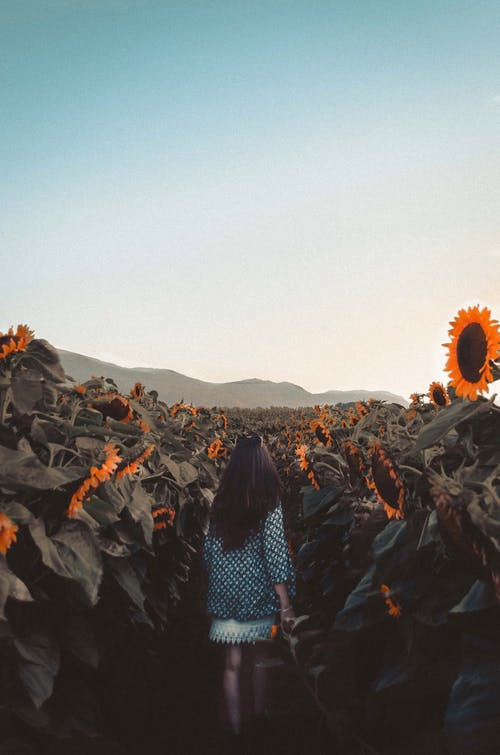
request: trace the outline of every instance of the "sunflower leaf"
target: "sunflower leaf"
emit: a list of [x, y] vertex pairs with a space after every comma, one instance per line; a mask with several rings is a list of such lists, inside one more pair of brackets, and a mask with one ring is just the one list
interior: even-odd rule
[[435, 444], [460, 423], [483, 411], [490, 409], [490, 401], [476, 401], [472, 402], [468, 399], [455, 402], [441, 411], [436, 418], [426, 425], [419, 435], [415, 444], [409, 453], [415, 453]]
[[36, 519], [29, 524], [30, 533], [40, 551], [44, 565], [56, 574], [78, 585], [80, 599], [83, 604], [92, 606], [96, 604], [98, 597], [98, 591], [102, 576], [102, 561], [100, 552], [94, 537], [88, 527], [79, 520], [65, 521], [57, 533], [51, 537], [47, 536], [42, 519]]
[[0, 446], [0, 485], [11, 490], [47, 490], [60, 487], [78, 478], [80, 472], [66, 468], [47, 468], [34, 453], [28, 451], [14, 450]]

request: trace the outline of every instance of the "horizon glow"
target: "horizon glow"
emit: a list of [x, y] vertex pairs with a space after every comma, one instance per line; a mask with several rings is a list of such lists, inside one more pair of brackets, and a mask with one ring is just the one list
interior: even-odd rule
[[1, 331], [21, 321], [58, 347], [121, 365], [169, 369], [212, 383], [253, 378], [294, 383], [313, 393], [350, 389], [385, 390], [407, 398], [411, 392], [426, 392], [432, 380], [444, 381], [449, 322], [468, 305], [486, 306], [500, 320], [500, 90], [498, 40], [500, 8], [497, 3], [425, 2], [413, 5], [396, 2], [255, 1], [251, 3], [133, 0], [0, 0], [0, 163], [2, 171], [0, 238], [3, 266]]

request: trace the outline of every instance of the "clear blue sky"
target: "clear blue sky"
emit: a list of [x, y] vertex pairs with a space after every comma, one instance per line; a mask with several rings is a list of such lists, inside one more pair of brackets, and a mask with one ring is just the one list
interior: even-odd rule
[[216, 382], [254, 377], [295, 382], [312, 391], [362, 387], [400, 392], [425, 391], [432, 379], [443, 379], [448, 322], [462, 306], [486, 304], [500, 320], [500, 5], [495, 2], [273, 1], [252, 1], [0, 0], [0, 245], [2, 262], [0, 331], [24, 321], [56, 346], [124, 364], [164, 367]]

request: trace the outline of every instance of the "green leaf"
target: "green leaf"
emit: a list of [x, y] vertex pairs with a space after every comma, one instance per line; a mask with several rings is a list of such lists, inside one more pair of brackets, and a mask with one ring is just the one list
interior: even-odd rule
[[194, 466], [187, 461], [181, 461], [179, 466], [181, 475], [181, 483], [185, 485], [189, 485], [190, 484], [198, 479], [198, 471], [195, 466]]
[[31, 602], [33, 599], [27, 587], [9, 568], [4, 558], [0, 558], [0, 619], [5, 619], [4, 609], [6, 601], [9, 597], [16, 600], [24, 602]]
[[71, 612], [65, 619], [61, 628], [61, 634], [63, 635], [65, 644], [73, 655], [87, 665], [94, 669], [98, 668], [100, 657], [97, 646], [96, 639], [90, 616], [88, 613], [79, 613]]
[[107, 565], [118, 583], [126, 593], [134, 604], [140, 609], [144, 611], [144, 603], [145, 597], [138, 576], [127, 559], [121, 558], [111, 558], [107, 557], [106, 560]]
[[500, 692], [500, 662], [497, 637], [492, 636], [489, 640], [482, 636], [466, 635], [462, 641], [461, 667], [451, 690], [444, 720], [444, 728], [450, 747], [447, 751], [454, 753], [498, 753], [498, 738], [500, 731], [499, 706]]
[[151, 504], [153, 499], [145, 492], [139, 483], [134, 482], [131, 495], [127, 501], [127, 508], [135, 522], [139, 523], [144, 537], [144, 541], [148, 546], [152, 547], [153, 527], [153, 519], [151, 511]]
[[28, 451], [14, 450], [0, 446], [0, 486], [12, 490], [47, 490], [60, 487], [79, 478], [80, 471], [69, 468], [47, 468], [34, 453]]
[[138, 437], [143, 435], [143, 430], [139, 426], [126, 422], [122, 422], [115, 420], [108, 416], [106, 421], [109, 427], [113, 430], [118, 432], [118, 433], [130, 436]]
[[163, 453], [159, 453], [160, 461], [164, 464], [168, 471], [176, 482], [181, 483], [181, 472], [179, 463], [172, 459], [169, 455]]
[[21, 414], [30, 413], [37, 402], [42, 398], [43, 392], [42, 385], [39, 373], [29, 369], [28, 371], [19, 373], [15, 375], [11, 383], [12, 397], [12, 402], [16, 410]]
[[481, 580], [476, 580], [468, 592], [457, 605], [450, 610], [450, 614], [463, 614], [474, 613], [480, 611], [493, 610], [497, 608], [497, 603], [494, 589], [492, 583]]
[[20, 657], [19, 666], [19, 675], [22, 682], [36, 708], [40, 708], [53, 692], [54, 681], [60, 666], [60, 654], [58, 645], [53, 638], [46, 634], [40, 633], [33, 633], [21, 638], [15, 638], [14, 643]]
[[26, 352], [23, 353], [18, 363], [31, 368], [40, 372], [46, 380], [56, 383], [61, 383], [65, 382], [66, 378], [57, 350], [49, 343], [44, 339], [34, 339], [27, 347]]
[[97, 544], [91, 532], [86, 525], [77, 520], [69, 520], [64, 522], [58, 532], [50, 538], [45, 531], [45, 525], [41, 519], [35, 519], [29, 526], [30, 533], [40, 551], [43, 563], [52, 571], [59, 576], [72, 581], [79, 586], [79, 593], [82, 603], [92, 606], [97, 603], [98, 593], [103, 571], [101, 554]]
[[4, 513], [17, 525], [24, 525], [33, 520], [33, 514], [23, 505], [14, 501], [0, 504], [0, 510]]
[[93, 494], [90, 499], [84, 503], [84, 510], [100, 525], [104, 527], [119, 521], [119, 517], [116, 512], [112, 504], [104, 500]]
[[81, 426], [90, 425], [95, 426], [99, 426], [103, 424], [103, 418], [102, 413], [92, 408], [88, 407], [83, 407], [79, 410], [74, 422], [76, 427]]
[[341, 496], [345, 489], [345, 486], [335, 486], [331, 485], [317, 490], [313, 488], [306, 491], [303, 497], [303, 515], [304, 519], [310, 518], [314, 515], [319, 513], [335, 502]]
[[420, 433], [414, 446], [410, 453], [414, 453], [424, 449], [435, 444], [460, 423], [483, 411], [490, 410], [490, 401], [470, 401], [468, 398], [462, 401], [457, 401], [440, 411], [436, 418], [426, 425]]
[[406, 520], [397, 520], [393, 519], [387, 523], [385, 527], [375, 538], [372, 544], [373, 555], [376, 561], [383, 558], [393, 550], [397, 546], [405, 535], [407, 524]]
[[372, 564], [356, 587], [349, 595], [342, 610], [337, 613], [334, 625], [334, 630], [349, 631], [356, 631], [360, 629], [385, 620], [386, 610], [386, 605], [379, 591], [373, 589], [373, 584], [375, 573], [375, 564]]

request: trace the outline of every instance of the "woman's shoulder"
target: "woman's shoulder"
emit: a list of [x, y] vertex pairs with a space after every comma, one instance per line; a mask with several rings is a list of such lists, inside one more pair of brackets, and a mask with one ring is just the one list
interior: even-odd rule
[[264, 518], [263, 521], [264, 526], [268, 526], [273, 524], [281, 519], [283, 515], [282, 508], [282, 504], [279, 498], [276, 503], [269, 509]]

